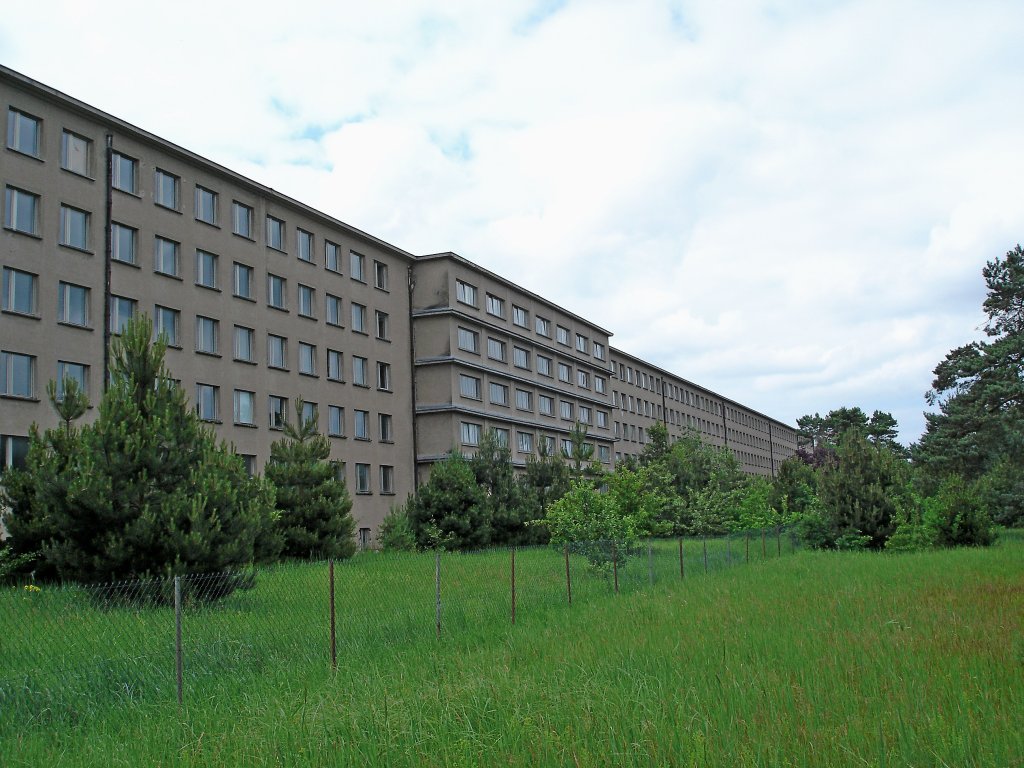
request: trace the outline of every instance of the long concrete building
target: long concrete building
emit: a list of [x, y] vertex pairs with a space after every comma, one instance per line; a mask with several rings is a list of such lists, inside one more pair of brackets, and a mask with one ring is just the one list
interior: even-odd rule
[[771, 474], [796, 447], [795, 429], [610, 346], [611, 331], [453, 253], [415, 255], [9, 69], [0, 67], [0, 93], [7, 129], [0, 170], [5, 205], [0, 250], [3, 279], [0, 309], [0, 468], [23, 461], [30, 425], [53, 426], [57, 420], [44, 396], [48, 380], [76, 379], [94, 404], [85, 419], [94, 419], [107, 372], [109, 343], [132, 314], [145, 311], [168, 340], [168, 366], [203, 418], [259, 473], [285, 421], [296, 419], [295, 398], [302, 397], [307, 415], [315, 410], [353, 497], [361, 544], [369, 543], [382, 518], [426, 477], [430, 465], [455, 448], [471, 453], [486, 429], [497, 429], [518, 465], [545, 446], [559, 451], [576, 421], [586, 424], [599, 461], [607, 468], [642, 449], [650, 424], [662, 420], [675, 438], [687, 427], [735, 451], [747, 472]]

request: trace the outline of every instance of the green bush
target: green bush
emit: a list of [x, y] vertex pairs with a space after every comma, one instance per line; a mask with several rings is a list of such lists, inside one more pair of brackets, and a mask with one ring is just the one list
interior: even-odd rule
[[924, 524], [933, 532], [935, 544], [941, 547], [966, 546], [989, 546], [996, 540], [994, 522], [985, 506], [977, 483], [968, 482], [958, 475], [951, 475], [945, 479], [934, 496], [924, 499], [922, 503]]
[[406, 506], [393, 508], [382, 522], [378, 530], [378, 546], [385, 551], [412, 551], [416, 549], [416, 536]]

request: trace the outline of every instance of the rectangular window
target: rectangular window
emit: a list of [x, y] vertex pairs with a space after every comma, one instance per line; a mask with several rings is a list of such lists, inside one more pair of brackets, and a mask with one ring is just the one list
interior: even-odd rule
[[0, 435], [0, 474], [5, 469], [12, 467], [22, 469], [26, 466], [29, 443], [29, 438], [21, 436]]
[[393, 442], [393, 420], [391, 414], [380, 413], [378, 414], [379, 434], [379, 441], [388, 443]]
[[377, 361], [377, 386], [379, 390], [386, 391], [391, 391], [391, 366], [389, 363]]
[[551, 377], [552, 375], [552, 360], [549, 358], [544, 356], [538, 355], [536, 359], [537, 365], [537, 372], [541, 375]]
[[578, 409], [578, 419], [580, 423], [585, 424], [591, 424], [591, 410], [589, 407], [580, 405]]
[[254, 268], [234, 261], [233, 266], [233, 285], [234, 295], [238, 297], [251, 300], [255, 300], [254, 285]]
[[299, 373], [305, 375], [316, 376], [316, 346], [305, 342], [299, 342]]
[[299, 228], [297, 231], [297, 254], [299, 259], [303, 261], [312, 263], [314, 259], [314, 234]]
[[509, 387], [499, 383], [492, 382], [489, 386], [490, 402], [497, 405], [507, 406], [509, 403]]
[[218, 202], [218, 194], [211, 190], [197, 185], [195, 191], [195, 218], [199, 221], [212, 225], [216, 225], [218, 220], [217, 214]]
[[499, 340], [492, 338], [488, 338], [488, 357], [505, 362], [505, 343]]
[[527, 411], [532, 411], [532, 393], [526, 390], [516, 389], [516, 405], [517, 409]]
[[356, 493], [362, 495], [371, 494], [370, 481], [370, 472], [371, 468], [370, 464], [362, 463], [356, 463], [355, 467]]
[[124, 297], [112, 295], [111, 297], [109, 327], [112, 334], [120, 334], [131, 317], [134, 315], [136, 307], [136, 301], [132, 299]]
[[367, 387], [369, 386], [368, 377], [368, 361], [365, 357], [353, 356], [353, 385]]
[[479, 353], [479, 333], [465, 328], [458, 327], [458, 345], [459, 349], [476, 353]]
[[603, 463], [609, 463], [610, 459], [610, 448], [605, 445], [598, 445], [598, 454], [599, 460]]
[[287, 338], [268, 333], [268, 352], [267, 363], [268, 367], [287, 370]]
[[479, 445], [481, 436], [481, 424], [466, 422], [461, 422], [460, 429], [461, 444], [474, 446]]
[[460, 394], [461, 396], [477, 400], [481, 400], [481, 379], [476, 377], [460, 374], [459, 376]]
[[380, 465], [380, 492], [383, 494], [394, 494], [394, 467], [389, 465]]
[[476, 287], [460, 280], [456, 280], [457, 294], [457, 301], [476, 307], [477, 305], [477, 291]]
[[573, 419], [573, 403], [566, 401], [560, 401], [560, 416], [562, 419], [571, 420]]
[[388, 340], [390, 337], [389, 318], [389, 314], [379, 311], [375, 311], [376, 329], [376, 338], [382, 340]]
[[528, 328], [529, 314], [526, 309], [515, 305], [513, 305], [512, 319], [514, 324], [521, 327]]
[[166, 344], [171, 347], [180, 347], [180, 311], [159, 305], [154, 306], [154, 324], [153, 331], [155, 337], [163, 336]]
[[201, 250], [196, 250], [196, 284], [207, 288], [216, 289], [218, 284], [217, 273], [218, 258], [217, 255]]
[[255, 393], [251, 391], [234, 390], [234, 423], [237, 424], [251, 426], [255, 424]]
[[30, 315], [37, 313], [37, 279], [36, 275], [4, 266], [2, 275], [2, 309], [6, 311]]
[[218, 321], [212, 318], [196, 315], [196, 351], [209, 354], [217, 354], [218, 350]]
[[577, 385], [582, 388], [589, 388], [589, 373], [581, 369], [577, 369]]
[[587, 338], [580, 334], [576, 334], [576, 349], [578, 352], [587, 353]]
[[233, 201], [232, 212], [233, 233], [248, 239], [253, 239], [253, 208], [237, 201]]
[[268, 215], [266, 218], [266, 243], [268, 247], [283, 252], [285, 243], [285, 222], [272, 216]]
[[558, 380], [565, 383], [571, 383], [571, 368], [569, 365], [562, 363], [558, 363]]
[[504, 317], [504, 300], [490, 294], [486, 294], [486, 311], [490, 314], [499, 317]]
[[343, 353], [337, 350], [328, 349], [327, 354], [328, 365], [327, 376], [329, 380], [339, 381], [343, 381]]
[[286, 310], [286, 280], [282, 277], [268, 273], [268, 305], [274, 308], [279, 309]]
[[595, 341], [593, 344], [593, 355], [596, 359], [601, 360], [605, 360], [605, 349], [604, 345], [600, 343]]
[[39, 157], [41, 152], [41, 120], [15, 109], [11, 108], [8, 113], [7, 147], [11, 149], [35, 157]]
[[596, 411], [597, 426], [601, 428], [607, 428], [608, 424], [608, 413], [600, 410]]
[[315, 318], [315, 293], [313, 287], [300, 284], [298, 286], [298, 312], [302, 317]]
[[560, 344], [567, 346], [569, 345], [569, 330], [559, 325], [560, 326], [556, 326], [556, 341]]
[[388, 290], [389, 284], [388, 266], [380, 261], [374, 261], [374, 284], [377, 289]]
[[159, 236], [158, 235], [155, 239], [154, 271], [161, 274], [172, 276], [179, 276], [179, 243]]
[[81, 250], [87, 250], [89, 246], [90, 226], [90, 213], [62, 204], [60, 210], [60, 225], [61, 229], [60, 244]]
[[351, 278], [360, 282], [366, 282], [365, 275], [365, 256], [350, 250], [350, 274]]
[[270, 429], [283, 429], [287, 421], [287, 398], [270, 394], [269, 399], [269, 425]]
[[[62, 135], [61, 167], [76, 174], [89, 177], [91, 169], [91, 140], [65, 130]], [[135, 180], [133, 174], [131, 189], [125, 191], [135, 192]], [[118, 184], [119, 179], [115, 178], [115, 187], [121, 188]], [[117, 165], [115, 162], [115, 176]], [[123, 177], [120, 181], [124, 183]]]
[[341, 272], [341, 267], [340, 263], [341, 255], [341, 250], [340, 245], [325, 239], [325, 268], [334, 272]]
[[112, 159], [112, 182], [114, 188], [133, 195], [138, 193], [138, 164], [137, 160], [115, 152]]
[[534, 437], [532, 433], [524, 432], [517, 432], [517, 446], [520, 453], [533, 453], [533, 439]]
[[255, 348], [255, 331], [251, 328], [236, 325], [234, 328], [234, 359], [246, 362], [254, 362]]
[[199, 418], [204, 421], [218, 421], [218, 402], [219, 388], [209, 384], [197, 383], [196, 388], [196, 408]]
[[354, 435], [356, 440], [370, 440], [370, 415], [368, 411], [358, 409], [354, 411]]
[[520, 368], [529, 369], [529, 351], [525, 349], [517, 347], [514, 347], [513, 352], [513, 362], [515, 366]]
[[606, 378], [599, 376], [594, 376], [594, 388], [596, 392], [602, 394], [606, 394]]
[[34, 235], [38, 234], [38, 228], [39, 196], [13, 187], [8, 186], [5, 190], [5, 228], [19, 232]]
[[88, 395], [88, 366], [83, 364], [65, 361], [58, 361], [57, 369], [56, 388], [57, 401], [62, 401], [64, 397], [65, 385], [65, 380], [72, 380], [76, 382], [79, 392]]
[[550, 321], [547, 319], [536, 315], [535, 320], [535, 329], [538, 334], [545, 337], [550, 338]]
[[510, 429], [500, 428], [494, 428], [494, 433], [497, 445], [503, 448], [509, 448], [510, 433]]
[[334, 437], [344, 437], [344, 408], [336, 405], [329, 405], [328, 410], [328, 435]]
[[562, 439], [561, 443], [563, 456], [567, 458], [572, 456], [573, 449], [571, 440], [567, 439]]
[[154, 202], [158, 205], [174, 210], [178, 210], [180, 197], [179, 192], [180, 181], [179, 177], [159, 169], [155, 169]]
[[34, 397], [35, 369], [35, 357], [14, 352], [2, 351], [0, 355], [0, 395], [29, 398]]
[[552, 416], [554, 415], [554, 398], [544, 395], [538, 395], [538, 410], [541, 415]]
[[352, 302], [350, 305], [351, 313], [351, 326], [352, 330], [358, 333], [366, 333], [366, 306]]
[[89, 327], [89, 288], [60, 281], [58, 288], [58, 322], [84, 327]]
[[342, 299], [329, 293], [325, 295], [325, 312], [327, 324], [340, 327], [342, 324]]

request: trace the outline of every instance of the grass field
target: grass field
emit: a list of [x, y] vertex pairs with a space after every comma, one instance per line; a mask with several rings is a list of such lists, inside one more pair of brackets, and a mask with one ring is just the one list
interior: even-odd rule
[[[563, 560], [547, 549], [517, 552], [517, 618], [510, 623], [509, 552], [444, 557], [442, 564], [443, 629], [440, 641], [434, 635], [434, 557], [364, 555], [337, 567], [338, 670], [328, 664], [325, 565], [290, 566], [260, 576], [254, 589], [236, 593], [219, 605], [186, 612], [186, 706], [179, 712], [174, 696], [173, 615], [167, 608], [99, 610], [70, 589], [0, 595], [0, 727], [0, 764], [15, 766], [631, 765], [804, 765], [1024, 766], [1024, 541], [1011, 535], [995, 548], [897, 556], [801, 552], [760, 559], [760, 542], [753, 542], [751, 564], [725, 568], [724, 542], [714, 542], [706, 577], [699, 542], [687, 543], [687, 579], [679, 580], [676, 545], [664, 542], [633, 560], [621, 573], [621, 595], [573, 559], [573, 606], [566, 606]], [[742, 542], [731, 542], [732, 562], [745, 560]]]

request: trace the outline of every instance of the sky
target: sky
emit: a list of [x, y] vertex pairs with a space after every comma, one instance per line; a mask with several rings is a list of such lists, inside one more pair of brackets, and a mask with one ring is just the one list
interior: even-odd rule
[[496, 0], [248, 3], [194, 2], [155, 3], [35, 0], [6, 7], [0, 27], [0, 63], [196, 152], [415, 254], [451, 250], [613, 331], [612, 345], [782, 421], [847, 405], [895, 414], [904, 444], [920, 438], [933, 367], [953, 348], [982, 337], [983, 265], [1021, 243], [1024, 226], [1024, 103], [1024, 2], [882, 0], [775, 2]]

